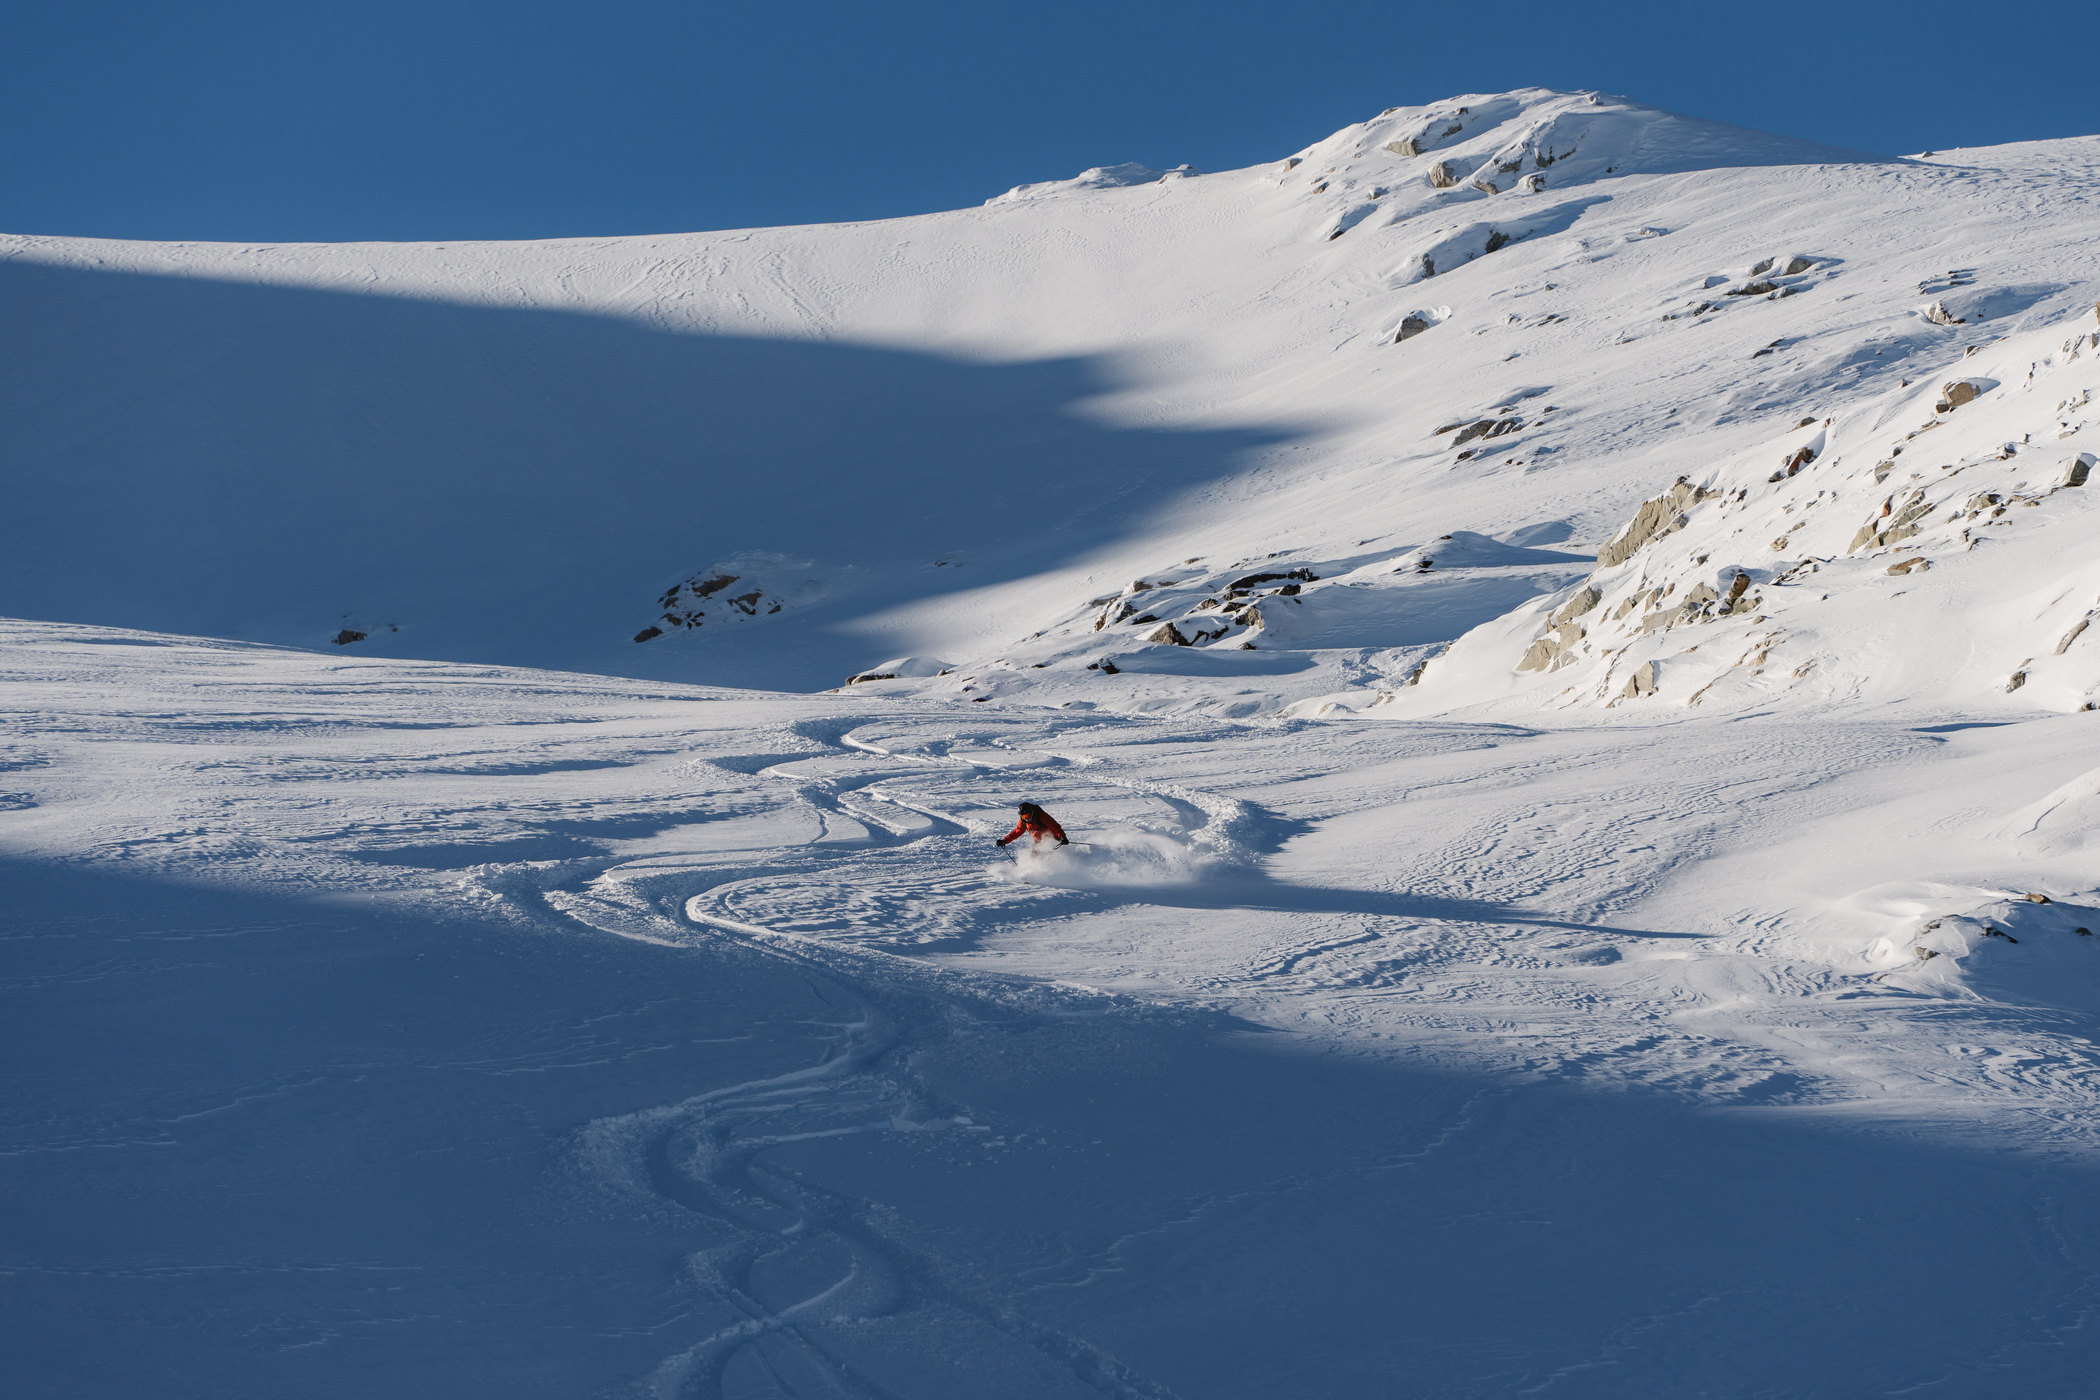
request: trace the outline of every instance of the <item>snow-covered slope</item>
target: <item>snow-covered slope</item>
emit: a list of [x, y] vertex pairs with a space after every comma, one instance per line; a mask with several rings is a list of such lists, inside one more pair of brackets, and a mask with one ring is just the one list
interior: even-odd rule
[[[1591, 549], [1674, 477], [1769, 441], [1781, 427], [1875, 403], [1902, 379], [1943, 380], [1971, 345], [2067, 318], [2094, 300], [2092, 141], [1893, 162], [1683, 118], [1614, 98], [1530, 90], [1386, 112], [1267, 167], [1118, 187], [1104, 176], [975, 209], [865, 225], [528, 244], [233, 247], [11, 237], [0, 270], [8, 342], [5, 597], [14, 612], [319, 646], [350, 632], [365, 651], [816, 689], [909, 654], [988, 664], [1102, 596], [1197, 558], [1219, 582], [1270, 557], [1355, 572], [1463, 531], [1529, 546]], [[1250, 685], [1264, 707], [1412, 669], [1412, 644], [1445, 642], [1512, 605], [1506, 572], [1479, 591], [1439, 584], [1433, 624], [1321, 628], [1296, 681]], [[1510, 408], [1518, 427], [1462, 446], [1436, 429]], [[724, 575], [741, 581], [706, 608], [695, 590]], [[1918, 313], [1938, 301], [1967, 324], [1937, 325]]]
[[[2, 243], [0, 602], [0, 643], [0, 873], [7, 895], [0, 1183], [18, 1210], [0, 1258], [11, 1379], [37, 1395], [1215, 1399], [1356, 1396], [2083, 1396], [2100, 1357], [2095, 1108], [2100, 1101], [2100, 651], [2098, 138], [1884, 160], [1681, 118], [1610, 97], [1529, 90], [1389, 111], [1269, 166], [1219, 174], [1106, 166], [956, 212], [868, 225], [515, 245], [234, 248], [15, 237]], [[1022, 799], [1045, 802], [1078, 840], [1060, 851], [993, 848]]]
[[[0, 866], [9, 896], [0, 1180], [16, 1210], [0, 1276], [12, 1376], [35, 1395], [812, 1397], [1267, 1400], [1408, 1392], [1442, 1397], [1861, 1394], [2078, 1396], [2092, 1375], [2100, 930], [2086, 832], [2100, 737], [2085, 714], [1995, 726], [1897, 714], [1552, 730], [1506, 724], [1216, 721], [729, 691], [13, 622], [0, 629]], [[1022, 796], [1043, 800], [1086, 846], [1012, 860], [991, 845]]]
[[1474, 630], [1406, 687], [1371, 700], [1413, 714], [1471, 704], [1485, 713], [1656, 700], [1729, 709], [1784, 702], [1832, 706], [1936, 699], [2009, 714], [2100, 709], [2100, 658], [2084, 635], [2100, 604], [2100, 520], [2093, 507], [2100, 453], [2100, 336], [2082, 319], [2065, 338], [2058, 327], [2007, 337], [1964, 363], [1959, 376], [1832, 419], [1805, 419], [1788, 435], [1678, 480], [1607, 543], [1587, 580]]

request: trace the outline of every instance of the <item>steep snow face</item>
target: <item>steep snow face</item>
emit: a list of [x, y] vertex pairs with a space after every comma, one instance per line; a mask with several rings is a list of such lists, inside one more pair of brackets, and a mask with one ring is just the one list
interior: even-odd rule
[[[10, 237], [0, 267], [12, 375], [0, 389], [13, 507], [0, 525], [0, 585], [13, 612], [361, 651], [818, 690], [914, 655], [982, 672], [1036, 641], [1071, 645], [1021, 663], [1047, 702], [1246, 714], [1403, 681], [1430, 652], [1579, 576], [1570, 560], [1401, 562], [1465, 537], [1591, 556], [1645, 499], [1764, 445], [1804, 416], [1849, 422], [1903, 383], [1940, 384], [2010, 334], [2063, 323], [2096, 297], [2092, 141], [1890, 161], [1688, 119], [1604, 95], [1526, 90], [1383, 112], [1277, 163], [1218, 175], [1105, 168], [972, 209], [873, 224], [526, 244], [238, 247]], [[1147, 639], [1273, 557], [1322, 576], [1296, 598], [1195, 645]], [[1186, 613], [1142, 608], [1088, 636], [1101, 599], [1193, 560]], [[1221, 672], [1168, 694], [1135, 677], [1184, 671], [1200, 649]], [[723, 574], [759, 581], [703, 594]]]
[[1471, 631], [1404, 689], [1368, 698], [1402, 715], [1476, 707], [1484, 714], [1642, 703], [1732, 708], [1781, 702], [1834, 704], [1922, 699], [2014, 713], [2100, 709], [2100, 656], [2085, 633], [2100, 610], [2100, 523], [2092, 476], [2100, 455], [2100, 333], [2090, 315], [2073, 324], [2012, 337], [1963, 362], [1964, 373], [1831, 419], [1806, 419], [1774, 441], [1688, 476], [1647, 504], [1605, 545], [1589, 578]]
[[[2006, 338], [1963, 360], [1955, 378], [1906, 386], [1833, 418], [1805, 418], [1771, 440], [1680, 477], [1608, 538], [1578, 581], [1575, 556], [1457, 531], [1424, 545], [1334, 559], [1243, 561], [1223, 572], [1197, 558], [1102, 598], [995, 660], [898, 690], [1100, 707], [1103, 688], [1073, 684], [1075, 667], [1116, 675], [1174, 675], [1171, 686], [1125, 679], [1114, 708], [1190, 707], [1237, 718], [1264, 712], [1292, 690], [1319, 690], [1282, 704], [1289, 716], [1531, 716], [1650, 702], [1719, 709], [1778, 704], [1922, 701], [2013, 712], [2100, 709], [2100, 657], [2086, 633], [2100, 610], [2100, 525], [2093, 476], [2100, 452], [2100, 312]], [[1522, 430], [1521, 401], [1444, 432], [1489, 443]], [[1203, 659], [1163, 657], [1161, 645], [1203, 651]], [[1382, 644], [1352, 655], [1343, 649], [1366, 637]]]

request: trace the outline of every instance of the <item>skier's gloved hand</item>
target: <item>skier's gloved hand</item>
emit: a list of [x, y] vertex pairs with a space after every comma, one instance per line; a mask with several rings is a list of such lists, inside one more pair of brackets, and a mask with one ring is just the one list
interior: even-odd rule
[[1070, 843], [1068, 839], [1061, 839], [1058, 843], [1061, 846], [1069, 845]]

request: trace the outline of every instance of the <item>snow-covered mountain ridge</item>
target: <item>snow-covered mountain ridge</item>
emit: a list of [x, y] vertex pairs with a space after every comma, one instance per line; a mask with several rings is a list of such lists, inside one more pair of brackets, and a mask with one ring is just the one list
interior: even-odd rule
[[[17, 376], [5, 391], [10, 478], [21, 483], [1, 582], [14, 612], [311, 645], [362, 632], [362, 650], [817, 690], [912, 655], [983, 668], [1105, 594], [1198, 557], [1222, 576], [1272, 555], [1350, 572], [1467, 534], [1563, 553], [1593, 552], [1642, 499], [1809, 416], [1828, 417], [1956, 371], [1966, 350], [2024, 327], [2067, 322], [2093, 301], [2093, 140], [1889, 161], [1675, 116], [1618, 98], [1529, 90], [1392, 110], [1264, 167], [1117, 186], [1105, 179], [985, 207], [874, 224], [542, 243], [245, 247], [9, 237], [0, 267]], [[1469, 602], [1456, 572], [1421, 596], [1291, 646], [1290, 674], [1175, 702], [1247, 711], [1402, 678], [1432, 649], [1567, 576], [1540, 560], [1531, 575], [1497, 572]], [[793, 575], [736, 587], [709, 612], [695, 589], [765, 558]], [[1105, 685], [1077, 659], [1094, 705], [1159, 702]], [[95, 511], [75, 507], [82, 479], [99, 483]]]
[[[1168, 673], [1173, 683], [1120, 682], [1145, 709], [1195, 700], [1229, 716], [1268, 708], [1259, 690], [1218, 698], [1216, 677], [1258, 687], [1289, 668], [1370, 678], [1360, 689], [1295, 700], [1286, 715], [1529, 716], [1658, 696], [1692, 706], [1927, 701], [2018, 711], [2100, 709], [2100, 663], [2074, 646], [2100, 606], [2089, 476], [2100, 457], [2100, 330], [2088, 315], [2063, 339], [2057, 326], [2009, 337], [1962, 362], [1969, 371], [1936, 387], [1902, 387], [1841, 417], [1804, 419], [1774, 441], [1739, 452], [1644, 504], [1598, 551], [1595, 570], [1578, 583], [1563, 583], [1580, 556], [1516, 547], [1461, 530], [1422, 547], [1288, 567], [1242, 561], [1222, 575], [1199, 558], [1088, 604], [1093, 618], [1067, 619], [990, 664], [944, 668], [944, 677], [897, 690], [1040, 699], [1093, 709], [1100, 698], [1060, 675], [1009, 674], [1051, 668]], [[1514, 435], [1525, 427], [1521, 402], [1456, 430], [1452, 443]], [[1510, 609], [1442, 648], [1432, 634], [1498, 601]], [[1174, 663], [1161, 657], [1161, 645], [1266, 654]], [[1384, 650], [1312, 661], [1308, 654], [1375, 637]], [[1893, 615], [1880, 605], [1909, 598]]]

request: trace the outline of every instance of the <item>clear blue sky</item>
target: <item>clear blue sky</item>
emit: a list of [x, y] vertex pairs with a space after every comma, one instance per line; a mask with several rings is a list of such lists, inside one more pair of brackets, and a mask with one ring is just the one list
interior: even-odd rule
[[245, 241], [506, 238], [651, 232], [874, 218], [974, 204], [1013, 185], [1123, 161], [1222, 169], [1269, 160], [1387, 106], [1529, 85], [1601, 89], [1686, 113], [1886, 153], [2100, 132], [2100, 3], [1830, 3], [1814, 6], [1629, 3], [1149, 3], [969, 4], [959, 0], [729, 5], [681, 0], [367, 0], [337, 4], [212, 0], [183, 4], [73, 0], [15, 8], [0, 39], [0, 229], [12, 232]]

